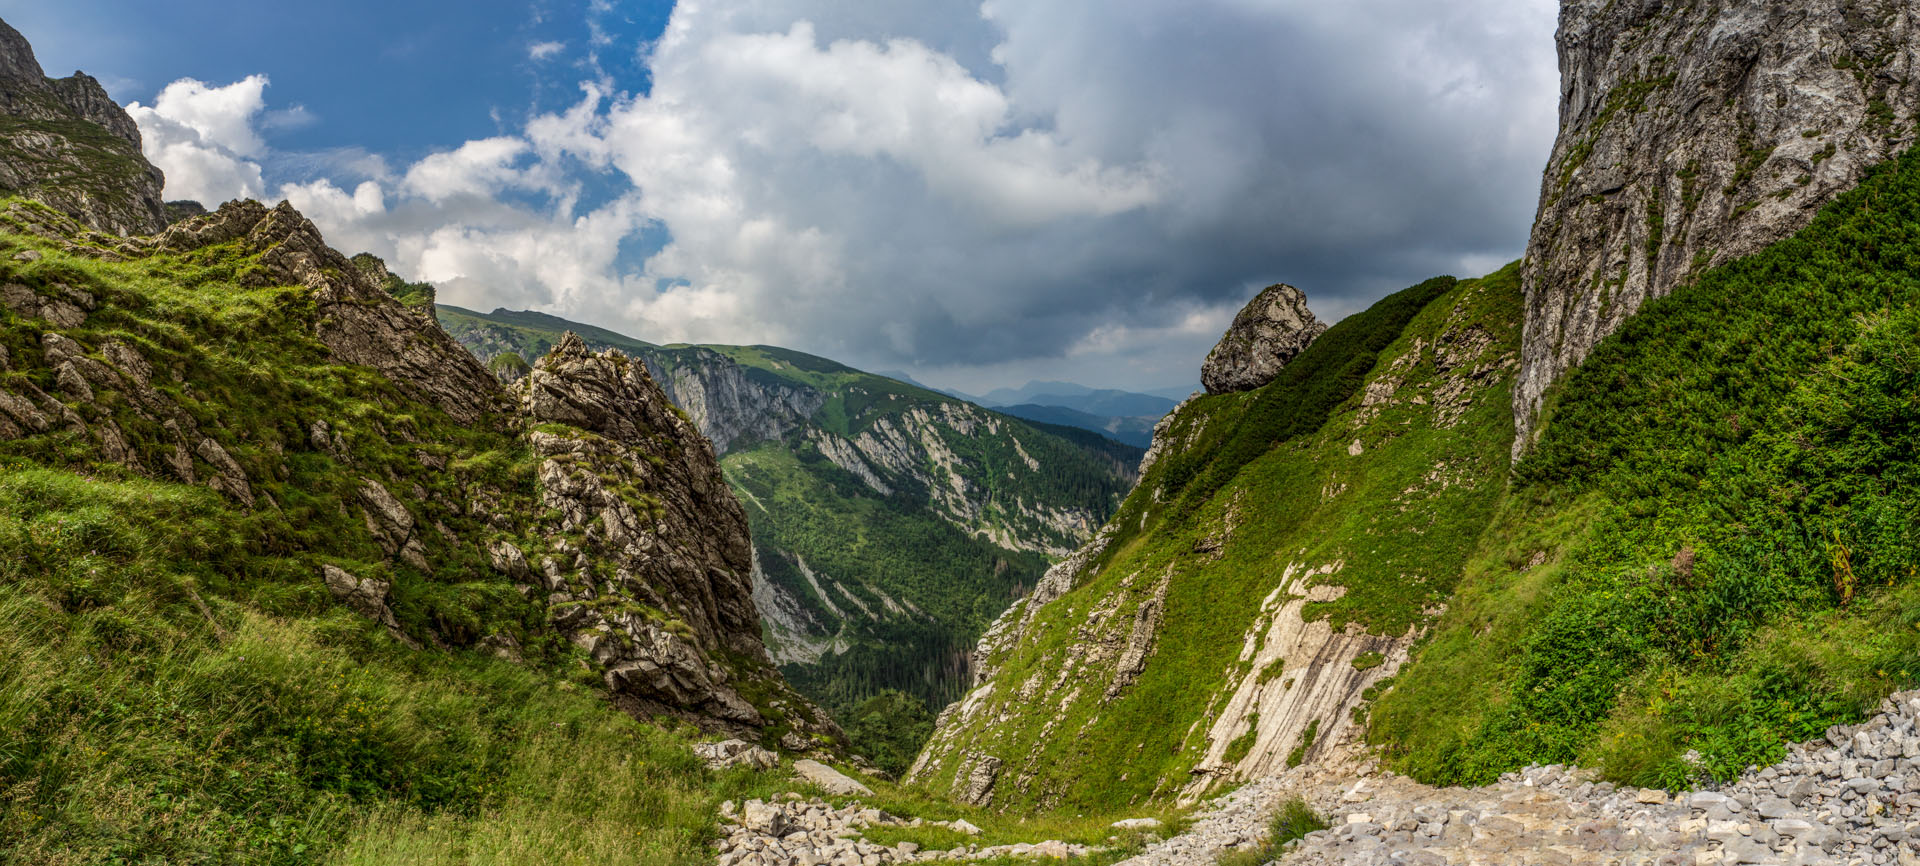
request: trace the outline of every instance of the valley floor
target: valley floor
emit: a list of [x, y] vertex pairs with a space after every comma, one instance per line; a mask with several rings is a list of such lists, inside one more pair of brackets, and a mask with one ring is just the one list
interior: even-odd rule
[[1088, 827], [1074, 827], [1076, 842], [1000, 843], [963, 821], [902, 819], [857, 801], [754, 801], [738, 813], [728, 802], [722, 816], [731, 827], [718, 862], [724, 866], [824, 866], [947, 861], [1108, 863], [1137, 850], [1118, 866], [1259, 866], [1276, 814], [1300, 799], [1332, 826], [1279, 847], [1273, 855], [1282, 866], [1530, 866], [1703, 866], [1709, 864], [1846, 864], [1852, 866], [1920, 864], [1920, 690], [1893, 695], [1866, 723], [1831, 728], [1823, 739], [1791, 746], [1784, 761], [1747, 772], [1727, 785], [1676, 794], [1596, 782], [1588, 771], [1558, 766], [1532, 767], [1480, 787], [1437, 788], [1382, 771], [1347, 743], [1328, 760], [1258, 779], [1209, 803], [1172, 837], [1157, 841], [1142, 827], [1100, 842]]

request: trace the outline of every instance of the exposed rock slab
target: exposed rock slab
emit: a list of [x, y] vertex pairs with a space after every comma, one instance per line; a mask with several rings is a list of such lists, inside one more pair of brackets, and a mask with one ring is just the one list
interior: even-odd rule
[[846, 796], [873, 796], [872, 790], [858, 781], [851, 778], [824, 764], [808, 759], [794, 761], [793, 767], [796, 775], [831, 795]]

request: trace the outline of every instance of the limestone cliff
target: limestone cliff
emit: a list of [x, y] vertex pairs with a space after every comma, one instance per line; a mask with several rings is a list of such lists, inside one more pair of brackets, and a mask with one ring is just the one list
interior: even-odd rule
[[64, 80], [46, 77], [24, 36], [0, 20], [0, 194], [28, 195], [73, 217], [87, 227], [112, 234], [144, 234], [158, 231], [166, 223], [161, 196], [164, 175], [142, 157], [139, 129], [94, 78], [78, 72]]
[[673, 403], [682, 409], [722, 455], [737, 445], [744, 447], [760, 442], [777, 441], [809, 422], [813, 414], [823, 408], [828, 394], [797, 383], [752, 376], [752, 370], [711, 349], [695, 347], [675, 354], [670, 363], [663, 355], [656, 355], [648, 364], [666, 373], [660, 384]]
[[1561, 66], [1560, 132], [1542, 181], [1539, 210], [1525, 260], [1526, 322], [1516, 404], [1516, 456], [1538, 435], [1543, 397], [1552, 384], [1649, 299], [1667, 294], [1707, 268], [1757, 251], [1807, 225], [1821, 205], [1856, 185], [1866, 170], [1913, 143], [1916, 102], [1916, 24], [1920, 7], [1910, 0], [1852, 0], [1675, 2], [1671, 0], [1563, 0], [1557, 39]]

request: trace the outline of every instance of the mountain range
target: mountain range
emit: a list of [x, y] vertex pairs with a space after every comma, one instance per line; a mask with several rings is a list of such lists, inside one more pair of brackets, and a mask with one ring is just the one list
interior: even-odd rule
[[1131, 486], [1142, 451], [1076, 429], [1023, 421], [905, 382], [859, 371], [826, 359], [769, 346], [660, 346], [541, 313], [497, 310], [487, 314], [441, 304], [436, 313], [447, 332], [495, 369], [521, 370], [573, 331], [595, 348], [617, 348], [646, 364], [669, 398], [713, 444], [725, 474], [746, 507], [755, 542], [754, 591], [769, 648], [792, 683], [841, 716], [884, 690], [905, 691], [936, 711], [958, 696], [971, 677], [969, 649], [1000, 610], [1030, 589], [1053, 561], [1087, 540]]

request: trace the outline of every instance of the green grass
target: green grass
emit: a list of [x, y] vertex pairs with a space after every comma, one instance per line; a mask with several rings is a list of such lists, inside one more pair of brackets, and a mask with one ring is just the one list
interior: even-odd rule
[[140, 481], [103, 481], [68, 472], [16, 468], [0, 478], [0, 657], [0, 783], [0, 863], [220, 862], [273, 863], [570, 862], [706, 863], [715, 805], [723, 798], [764, 795], [772, 781], [743, 774], [713, 775], [690, 756], [687, 737], [635, 721], [610, 709], [595, 688], [479, 654], [408, 651], [344, 609], [324, 604], [306, 616], [277, 616], [210, 590], [209, 565], [244, 556], [249, 540], [221, 497], [202, 489]]
[[[778, 791], [776, 777], [710, 773], [686, 751], [693, 733], [639, 722], [613, 709], [583, 653], [557, 637], [543, 608], [490, 566], [484, 543], [511, 539], [533, 556], [545, 548], [528, 523], [539, 514], [531, 453], [508, 424], [459, 425], [369, 369], [334, 365], [312, 334], [313, 303], [305, 288], [258, 284], [256, 262], [235, 244], [117, 263], [87, 258], [0, 224], [0, 279], [51, 294], [62, 284], [93, 294], [99, 305], [82, 326], [58, 332], [110, 365], [109, 342], [125, 344], [152, 366], [152, 395], [97, 386], [94, 401], [70, 407], [91, 430], [112, 422], [133, 446], [144, 472], [104, 460], [95, 436], [61, 427], [0, 443], [0, 838], [0, 863], [708, 862], [717, 802]], [[200, 486], [156, 480], [172, 440], [160, 417], [194, 428], [232, 455], [251, 479], [255, 508]], [[430, 571], [388, 561], [357, 510], [365, 479], [376, 479], [416, 515]], [[51, 325], [0, 311], [0, 340], [9, 358], [0, 389], [14, 395], [58, 391], [42, 347]], [[334, 600], [319, 577], [323, 563], [392, 583], [391, 604], [403, 631], [427, 649], [411, 650]], [[741, 692], [775, 715], [772, 671], [731, 659]], [[511, 640], [522, 661], [495, 659], [487, 640]], [[338, 439], [311, 445], [312, 424], [323, 420]], [[10, 253], [25, 246], [42, 252], [39, 262], [15, 262]], [[492, 521], [466, 506], [479, 499], [502, 516]], [[672, 613], [635, 608], [672, 626]]]
[[1278, 861], [1283, 857], [1286, 845], [1316, 831], [1326, 829], [1330, 825], [1303, 800], [1296, 797], [1283, 802], [1271, 821], [1267, 838], [1261, 845], [1251, 849], [1228, 852], [1217, 860], [1218, 866], [1261, 866]]
[[[1882, 694], [1915, 685], [1920, 666], [1920, 602], [1912, 579], [1920, 559], [1916, 450], [1920, 443], [1920, 279], [1920, 157], [1911, 153], [1881, 167], [1794, 237], [1752, 257], [1707, 272], [1672, 296], [1648, 304], [1551, 394], [1544, 437], [1515, 471], [1516, 489], [1487, 533], [1446, 622], [1375, 710], [1374, 740], [1388, 747], [1400, 769], [1431, 782], [1479, 782], [1526, 763], [1568, 761], [1596, 765], [1616, 780], [1680, 787], [1700, 776], [1721, 779], [1779, 758], [1783, 744], [1859, 718]], [[1689, 748], [1703, 756], [1697, 767], [1682, 758]]]

